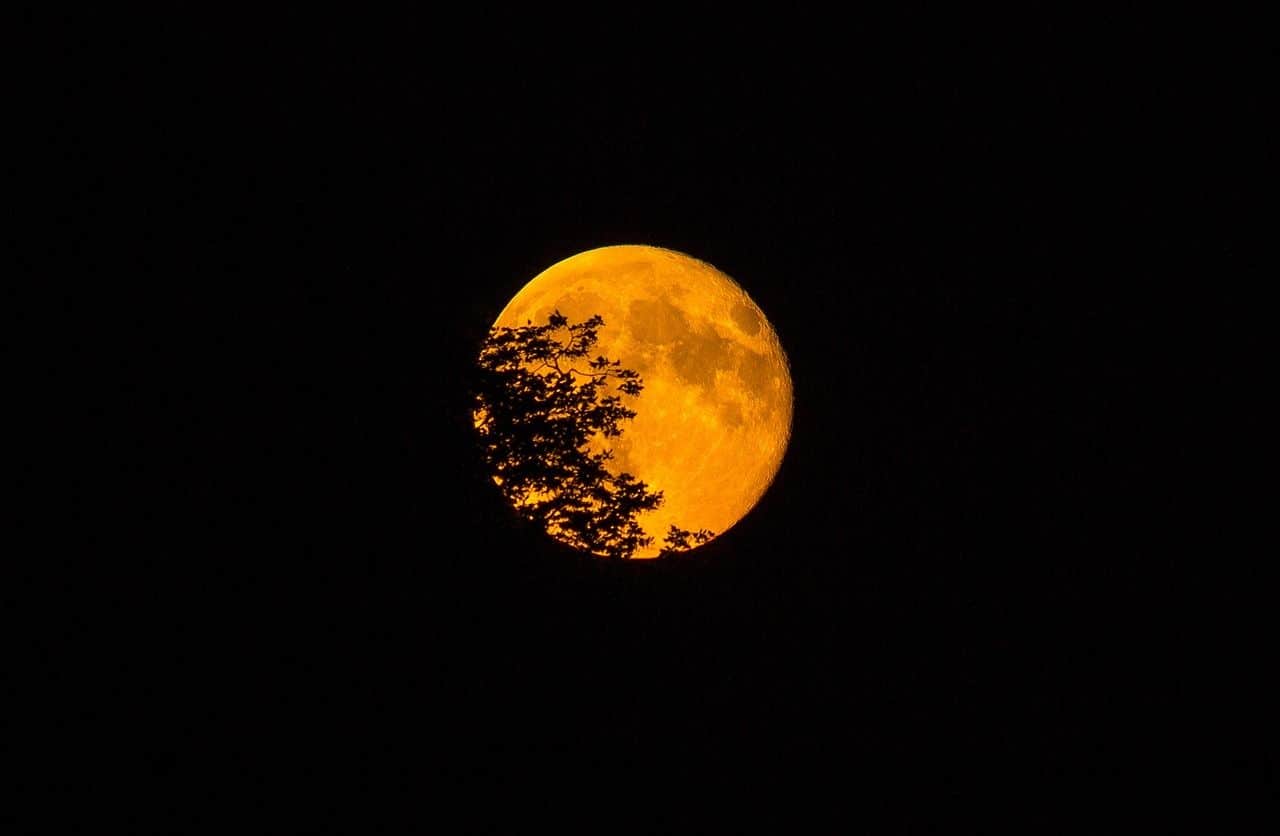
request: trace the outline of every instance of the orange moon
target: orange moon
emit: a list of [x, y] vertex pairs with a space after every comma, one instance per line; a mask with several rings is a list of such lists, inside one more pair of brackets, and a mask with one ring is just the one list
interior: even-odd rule
[[742, 519], [761, 498], [778, 472], [791, 434], [793, 389], [786, 355], [767, 317], [739, 284], [713, 266], [683, 253], [651, 246], [621, 245], [588, 250], [558, 262], [532, 279], [512, 298], [493, 324], [499, 328], [544, 323], [556, 309], [574, 323], [598, 314], [605, 320], [592, 354], [599, 353], [639, 372], [645, 388], [637, 397], [623, 399], [637, 417], [622, 424], [622, 436], [592, 443], [613, 449], [612, 471], [629, 473], [665, 495], [661, 506], [636, 518], [654, 543], [636, 552], [635, 558], [655, 558], [671, 523], [687, 530], [708, 529], [720, 536]]

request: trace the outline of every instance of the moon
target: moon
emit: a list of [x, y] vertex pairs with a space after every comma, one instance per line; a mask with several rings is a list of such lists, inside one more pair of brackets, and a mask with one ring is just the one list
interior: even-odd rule
[[722, 536], [756, 505], [776, 476], [791, 436], [793, 389], [787, 358], [768, 318], [738, 283], [713, 266], [681, 252], [642, 244], [594, 248], [557, 262], [528, 282], [509, 302], [494, 323], [495, 328], [543, 323], [556, 309], [574, 323], [598, 314], [605, 319], [594, 351], [639, 372], [645, 388], [637, 397], [624, 399], [637, 416], [624, 424], [621, 437], [594, 440], [592, 445], [612, 448], [614, 472], [626, 471], [665, 495], [661, 506], [636, 518], [654, 543], [636, 552], [635, 558], [655, 558], [670, 524], [687, 530], [708, 529]]

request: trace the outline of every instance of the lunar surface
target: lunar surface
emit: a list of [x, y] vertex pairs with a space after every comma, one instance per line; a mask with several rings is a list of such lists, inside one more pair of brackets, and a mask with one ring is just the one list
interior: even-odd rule
[[788, 444], [792, 419], [792, 384], [786, 357], [768, 318], [736, 282], [707, 263], [675, 251], [648, 246], [630, 245], [592, 249], [556, 263], [522, 287], [493, 324], [502, 327], [544, 323], [555, 310], [577, 323], [599, 313], [605, 321], [593, 351], [641, 373], [644, 391], [623, 401], [637, 416], [622, 423], [622, 437], [596, 439], [592, 445], [613, 449], [612, 471], [630, 473], [665, 495], [661, 506], [636, 518], [654, 542], [634, 556], [654, 558], [671, 523], [687, 530], [707, 529], [722, 535], [753, 508], [775, 477]]

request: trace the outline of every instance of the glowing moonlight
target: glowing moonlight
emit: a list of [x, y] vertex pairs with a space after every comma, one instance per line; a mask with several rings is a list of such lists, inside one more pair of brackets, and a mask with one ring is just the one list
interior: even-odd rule
[[708, 529], [722, 535], [753, 508], [777, 474], [789, 439], [792, 416], [792, 385], [785, 355], [769, 320], [736, 282], [707, 263], [671, 250], [639, 245], [604, 247], [583, 252], [552, 265], [522, 288], [493, 323], [500, 328], [543, 323], [557, 309], [573, 323], [600, 314], [605, 321], [594, 351], [640, 373], [645, 388], [638, 397], [625, 399], [637, 417], [623, 425], [623, 436], [606, 440], [614, 455], [612, 470], [630, 473], [664, 495], [662, 506], [637, 518], [654, 544], [636, 552], [635, 557], [655, 557], [670, 524], [689, 530]]

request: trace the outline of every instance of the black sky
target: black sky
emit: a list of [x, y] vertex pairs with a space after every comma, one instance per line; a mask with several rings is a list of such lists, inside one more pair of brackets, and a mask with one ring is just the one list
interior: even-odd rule
[[[514, 24], [463, 32], [420, 13], [374, 18], [174, 27], [153, 57], [127, 59], [112, 84], [146, 77], [159, 95], [101, 102], [92, 127], [106, 139], [87, 165], [129, 198], [96, 211], [135, 230], [145, 245], [123, 284], [125, 342], [165, 385], [132, 395], [138, 422], [112, 444], [162, 447], [128, 476], [153, 494], [140, 526], [163, 553], [109, 579], [105, 595], [149, 603], [129, 635], [159, 670], [149, 692], [169, 733], [142, 747], [140, 768], [182, 790], [195, 751], [248, 780], [306, 766], [318, 776], [430, 776], [446, 785], [567, 750], [625, 765], [666, 752], [672, 782], [696, 778], [709, 757], [812, 764], [819, 750], [850, 770], [933, 776], [946, 785], [1019, 780], [1117, 793], [1167, 747], [1180, 652], [1165, 640], [1178, 619], [1168, 555], [1150, 546], [1149, 532], [1172, 512], [1173, 488], [1151, 482], [1151, 463], [1177, 458], [1148, 420], [1195, 358], [1171, 342], [1153, 299], [1197, 283], [1208, 265], [1231, 270], [1227, 224], [1186, 228], [1181, 211], [1210, 200], [1232, 213], [1234, 174], [1204, 160], [1217, 141], [1206, 126], [1254, 116], [1255, 100], [1223, 89], [1198, 58], [1135, 30], [1073, 48], [1050, 44], [1052, 27], [1028, 20], [1017, 38], [952, 38], [792, 24], [671, 34], [660, 27], [543, 39]], [[793, 440], [776, 482], [753, 514], [694, 558], [677, 564], [608, 565], [579, 558], [515, 523], [476, 467], [464, 397], [466, 368], [490, 322], [529, 277], [588, 247], [647, 243], [687, 252], [735, 276], [772, 320], [791, 361], [796, 392]], [[103, 359], [106, 389], [131, 368]]]

